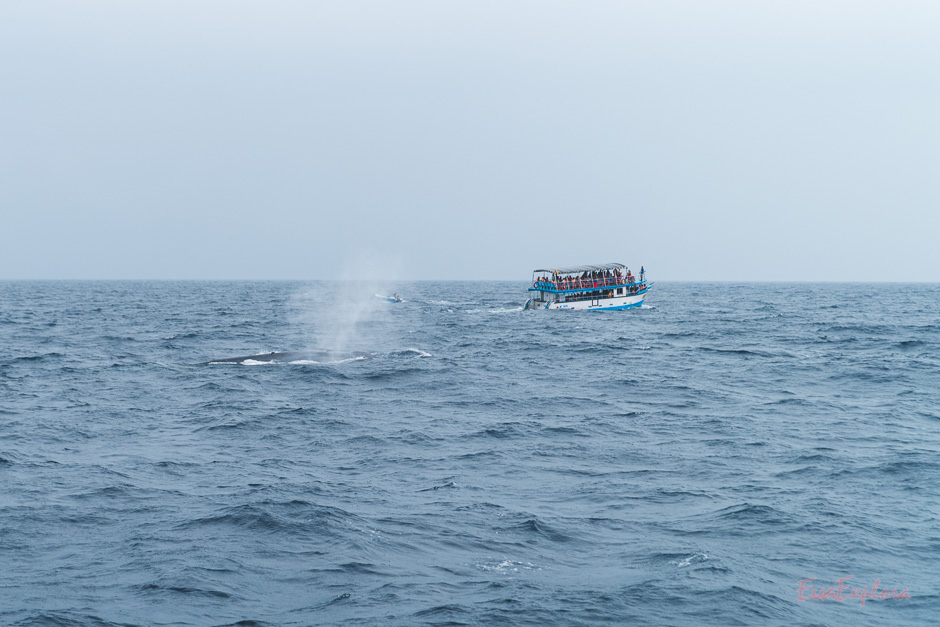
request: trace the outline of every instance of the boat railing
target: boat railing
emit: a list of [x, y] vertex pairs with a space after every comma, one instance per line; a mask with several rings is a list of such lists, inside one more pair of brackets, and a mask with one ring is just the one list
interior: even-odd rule
[[538, 280], [533, 284], [533, 288], [537, 290], [556, 291], [562, 292], [567, 291], [587, 290], [600, 289], [610, 287], [628, 287], [645, 285], [646, 281], [645, 278], [630, 283], [626, 277], [606, 277], [602, 278], [574, 279], [554, 281]]

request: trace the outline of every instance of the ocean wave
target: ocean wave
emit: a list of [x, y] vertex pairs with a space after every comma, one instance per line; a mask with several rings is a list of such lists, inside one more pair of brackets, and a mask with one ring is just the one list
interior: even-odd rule
[[508, 532], [513, 533], [530, 541], [539, 538], [543, 538], [552, 542], [559, 543], [567, 543], [573, 541], [574, 537], [547, 523], [535, 517], [529, 517], [521, 521], [515, 523], [507, 529]]
[[763, 525], [773, 526], [787, 523], [792, 519], [789, 515], [770, 506], [745, 503], [730, 506], [713, 513], [712, 516], [718, 519], [728, 521], [734, 521], [738, 523], [756, 523]]
[[246, 504], [221, 508], [216, 513], [181, 523], [179, 528], [228, 527], [275, 534], [305, 535], [329, 533], [338, 533], [359, 518], [350, 513], [337, 507], [320, 506], [303, 500], [293, 500], [286, 502], [274, 502], [268, 501], [256, 504]]
[[65, 358], [64, 354], [57, 352], [49, 352], [36, 355], [29, 355], [16, 357], [12, 360], [15, 362], [23, 362], [44, 361]]
[[492, 572], [500, 574], [513, 574], [525, 571], [536, 571], [542, 569], [531, 562], [506, 559], [495, 561], [476, 562], [475, 567], [486, 572]]
[[[58, 611], [18, 612], [14, 615], [8, 615], [11, 620], [16, 620], [11, 625], [55, 627], [137, 627], [137, 623], [113, 622], [104, 619], [94, 614], [83, 613], [79, 611], [60, 610]], [[5, 614], [0, 609], [0, 618]]]
[[644, 561], [654, 567], [661, 567], [665, 566], [679, 568], [697, 567], [709, 560], [708, 554], [704, 552], [693, 552], [689, 553], [657, 553], [652, 555]]
[[137, 590], [142, 593], [151, 594], [155, 593], [175, 595], [182, 595], [188, 597], [203, 597], [221, 599], [232, 599], [233, 595], [224, 591], [195, 587], [191, 587], [175, 585], [167, 585], [156, 583], [150, 583], [137, 586]]
[[747, 356], [768, 357], [793, 356], [780, 353], [777, 354], [755, 349], [749, 349], [739, 348], [735, 349], [727, 348], [717, 348], [709, 346], [700, 346], [698, 350], [715, 353], [737, 355]]
[[448, 488], [454, 488], [458, 487], [457, 482], [451, 481], [443, 484], [421, 489], [417, 490], [419, 492], [435, 491]]
[[171, 341], [185, 339], [193, 339], [201, 337], [201, 333], [189, 331], [191, 332], [183, 332], [163, 337], [162, 339], [165, 341]]
[[[436, 606], [415, 612], [412, 617], [424, 620], [431, 618], [437, 619], [463, 616], [470, 613], [470, 609], [455, 603], [451, 603]], [[436, 624], [461, 625], [466, 623], [449, 621], [448, 623], [434, 623]]]

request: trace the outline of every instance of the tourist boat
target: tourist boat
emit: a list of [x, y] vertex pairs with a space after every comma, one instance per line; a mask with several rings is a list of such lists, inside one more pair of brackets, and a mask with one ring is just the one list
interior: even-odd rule
[[536, 293], [525, 303], [525, 309], [613, 310], [622, 310], [641, 306], [651, 286], [646, 280], [644, 268], [637, 277], [623, 264], [611, 263], [597, 266], [582, 266], [567, 268], [539, 269], [533, 270], [533, 282], [528, 291]]
[[396, 303], [400, 303], [404, 301], [397, 293], [392, 296], [388, 296], [377, 294], [375, 296], [387, 302]]

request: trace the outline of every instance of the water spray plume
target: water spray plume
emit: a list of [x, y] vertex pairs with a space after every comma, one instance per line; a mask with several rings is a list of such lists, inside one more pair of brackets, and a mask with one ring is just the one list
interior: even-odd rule
[[393, 270], [397, 265], [386, 260], [361, 258], [350, 264], [335, 280], [319, 280], [298, 290], [289, 301], [291, 322], [299, 326], [307, 349], [321, 349], [342, 352], [354, 350], [363, 351], [377, 351], [386, 347], [392, 338], [389, 326], [391, 310], [388, 302], [374, 296], [378, 293], [395, 293], [397, 281]]

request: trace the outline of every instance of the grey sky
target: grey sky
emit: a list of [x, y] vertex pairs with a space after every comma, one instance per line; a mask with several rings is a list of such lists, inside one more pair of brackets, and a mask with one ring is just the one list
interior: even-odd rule
[[104, 1], [68, 2], [6, 0], [0, 11], [0, 278], [238, 278], [307, 279], [389, 273], [401, 279], [528, 279], [532, 268], [618, 261], [647, 268], [653, 280], [940, 280], [940, 2], [505, 1], [356, 2]]

